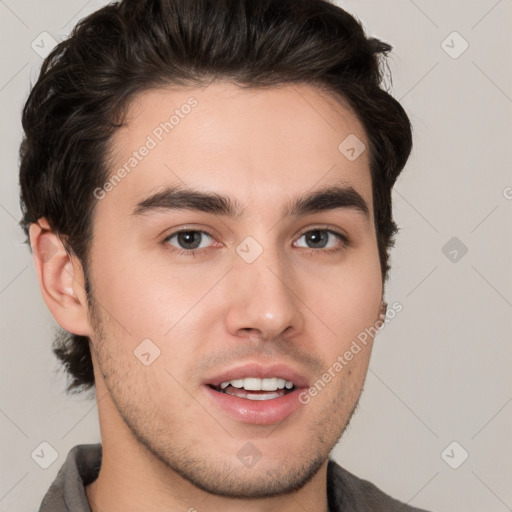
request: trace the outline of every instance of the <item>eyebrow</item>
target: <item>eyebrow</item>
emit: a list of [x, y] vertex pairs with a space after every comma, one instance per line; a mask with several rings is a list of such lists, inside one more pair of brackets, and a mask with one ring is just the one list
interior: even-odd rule
[[[189, 210], [219, 215], [235, 219], [242, 217], [244, 208], [235, 199], [212, 192], [206, 192], [177, 186], [167, 188], [144, 199], [136, 205], [133, 215], [140, 216], [163, 210]], [[358, 192], [351, 186], [327, 186], [310, 193], [306, 193], [296, 198], [287, 204], [282, 213], [283, 218], [293, 216], [297, 217], [320, 212], [338, 209], [351, 209], [363, 214], [368, 220], [370, 216], [368, 204]]]

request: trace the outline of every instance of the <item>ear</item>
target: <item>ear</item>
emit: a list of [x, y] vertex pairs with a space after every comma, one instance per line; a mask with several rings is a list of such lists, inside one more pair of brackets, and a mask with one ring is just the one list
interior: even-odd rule
[[88, 307], [84, 285], [85, 281], [82, 267], [78, 259], [68, 254], [59, 236], [52, 231], [46, 219], [42, 218], [29, 227], [29, 236], [33, 254], [34, 263], [38, 280], [44, 301], [57, 322], [62, 328], [71, 333], [90, 337], [92, 330], [89, 322]]

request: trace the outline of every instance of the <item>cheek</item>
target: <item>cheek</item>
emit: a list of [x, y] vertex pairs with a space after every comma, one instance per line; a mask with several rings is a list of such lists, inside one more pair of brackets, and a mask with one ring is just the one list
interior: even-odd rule
[[323, 322], [330, 332], [330, 338], [334, 341], [337, 337], [337, 343], [330, 344], [333, 349], [341, 350], [367, 328], [374, 325], [378, 318], [383, 291], [380, 264], [377, 253], [376, 249], [355, 253], [350, 258], [338, 265], [325, 270], [320, 274], [306, 276], [303, 286], [303, 294], [304, 301]]
[[101, 305], [104, 314], [108, 314], [115, 329], [120, 329], [121, 336], [126, 337], [127, 331], [134, 339], [155, 338], [161, 339], [183, 318], [188, 317], [197, 307], [198, 302], [208, 291], [218, 279], [219, 272], [209, 272], [204, 269], [191, 271], [187, 271], [181, 266], [147, 264], [142, 254], [134, 255], [121, 259], [97, 258], [92, 275], [94, 276], [93, 291], [97, 300]]

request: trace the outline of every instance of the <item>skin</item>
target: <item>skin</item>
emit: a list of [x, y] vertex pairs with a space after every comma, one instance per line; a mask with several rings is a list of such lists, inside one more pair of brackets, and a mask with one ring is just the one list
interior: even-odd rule
[[[368, 147], [366, 135], [356, 116], [339, 102], [309, 85], [291, 85], [267, 89], [242, 89], [228, 82], [214, 82], [205, 89], [162, 89], [140, 93], [129, 108], [126, 125], [115, 133], [109, 167], [114, 173], [172, 111], [193, 96], [199, 104], [118, 185], [97, 203], [93, 223], [93, 237], [88, 268], [93, 294], [90, 305], [84, 291], [84, 273], [79, 261], [67, 254], [44, 218], [30, 228], [30, 236], [43, 297], [61, 327], [89, 337], [93, 358], [104, 459], [98, 479], [85, 488], [93, 511], [153, 510], [264, 511], [327, 510], [326, 477], [328, 455], [345, 429], [362, 390], [371, 352], [371, 341], [306, 405], [300, 407], [283, 421], [269, 426], [236, 421], [208, 399], [201, 385], [204, 379], [242, 362], [285, 362], [312, 385], [346, 351], [360, 332], [378, 322], [383, 292], [374, 221], [368, 150], [351, 162], [337, 148], [349, 134], [355, 134]], [[243, 216], [234, 219], [197, 211], [160, 210], [134, 216], [136, 204], [167, 186], [178, 184], [231, 196], [243, 206]], [[287, 201], [326, 185], [352, 186], [369, 206], [368, 218], [355, 208], [342, 208], [295, 217], [281, 217]], [[177, 252], [186, 250], [172, 234], [183, 228], [208, 232], [194, 256]], [[326, 227], [348, 236], [348, 244], [331, 234], [326, 248], [310, 248], [304, 232]], [[263, 253], [249, 265], [235, 250], [248, 235], [261, 245]], [[133, 354], [143, 339], [151, 339], [161, 354], [147, 367]], [[242, 465], [237, 453], [249, 441], [261, 452], [261, 459], [251, 468]], [[44, 257], [50, 245], [52, 258]]]

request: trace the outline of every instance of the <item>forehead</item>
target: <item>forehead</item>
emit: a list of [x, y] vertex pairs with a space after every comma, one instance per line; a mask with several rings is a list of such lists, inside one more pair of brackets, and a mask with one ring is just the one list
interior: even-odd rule
[[128, 109], [125, 125], [113, 136], [108, 167], [107, 193], [98, 208], [132, 211], [142, 199], [170, 186], [182, 186], [236, 197], [240, 204], [253, 204], [255, 214], [262, 215], [261, 207], [271, 208], [318, 186], [343, 185], [354, 187], [366, 200], [372, 213], [368, 144], [366, 134], [356, 115], [332, 96], [310, 85], [297, 84], [268, 88], [241, 88], [229, 82], [215, 82], [205, 88], [174, 89], [170, 88], [146, 91], [136, 96]]

